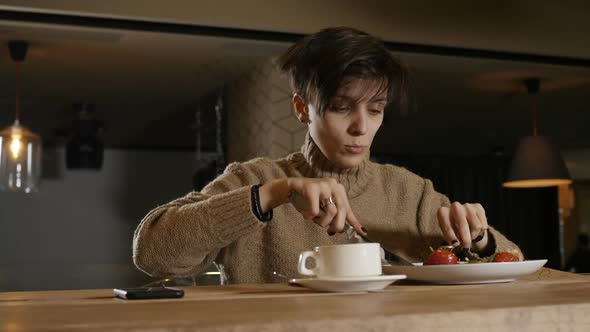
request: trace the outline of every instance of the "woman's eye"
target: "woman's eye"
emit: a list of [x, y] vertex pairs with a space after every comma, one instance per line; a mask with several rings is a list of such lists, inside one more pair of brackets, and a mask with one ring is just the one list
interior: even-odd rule
[[350, 108], [345, 106], [332, 106], [331, 109], [332, 111], [337, 112], [346, 112], [350, 110]]
[[377, 109], [370, 109], [369, 112], [373, 115], [379, 115], [384, 111]]

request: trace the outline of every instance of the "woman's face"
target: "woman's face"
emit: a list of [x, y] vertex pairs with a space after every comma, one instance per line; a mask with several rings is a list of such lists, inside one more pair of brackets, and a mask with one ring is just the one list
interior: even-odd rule
[[373, 139], [383, 121], [384, 110], [387, 103], [386, 92], [382, 87], [381, 81], [356, 78], [344, 80], [327, 107], [323, 115], [319, 115], [315, 106], [311, 103], [307, 104], [309, 119], [309, 127], [310, 135], [328, 160], [342, 168], [349, 168], [357, 166], [368, 157]]

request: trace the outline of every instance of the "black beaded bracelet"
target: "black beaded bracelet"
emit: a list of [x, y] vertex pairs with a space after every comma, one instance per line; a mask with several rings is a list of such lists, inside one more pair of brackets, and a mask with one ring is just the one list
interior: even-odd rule
[[260, 184], [256, 184], [251, 187], [251, 198], [252, 210], [257, 218], [258, 219], [263, 222], [267, 222], [273, 219], [273, 210], [271, 210], [263, 214], [262, 209], [260, 203], [259, 194], [259, 190]]

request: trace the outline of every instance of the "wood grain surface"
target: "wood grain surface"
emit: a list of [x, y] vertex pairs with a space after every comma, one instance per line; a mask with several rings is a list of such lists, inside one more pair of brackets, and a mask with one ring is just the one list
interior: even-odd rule
[[429, 285], [398, 282], [378, 293], [318, 293], [302, 288], [278, 284], [183, 287], [186, 293], [184, 298], [174, 299], [125, 301], [114, 298], [111, 289], [90, 290], [0, 293], [0, 331], [255, 331], [318, 331], [322, 330], [355, 331], [465, 331], [590, 331], [590, 277], [543, 268], [534, 274], [510, 283], [467, 285]]

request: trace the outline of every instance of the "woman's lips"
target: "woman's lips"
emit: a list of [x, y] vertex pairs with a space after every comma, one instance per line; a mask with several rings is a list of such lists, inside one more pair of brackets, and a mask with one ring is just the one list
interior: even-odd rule
[[364, 153], [365, 150], [365, 146], [357, 145], [345, 145], [345, 150], [350, 153], [355, 154], [360, 154]]

